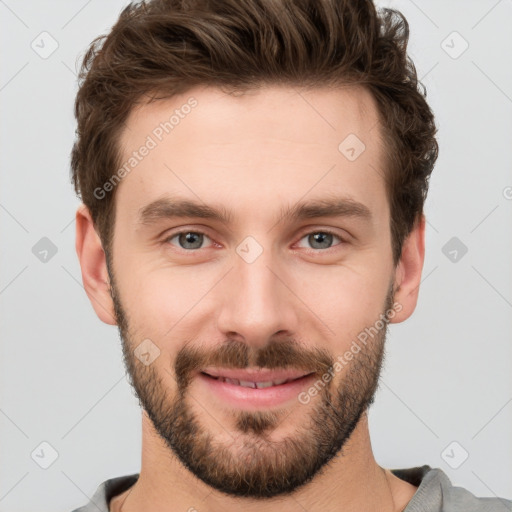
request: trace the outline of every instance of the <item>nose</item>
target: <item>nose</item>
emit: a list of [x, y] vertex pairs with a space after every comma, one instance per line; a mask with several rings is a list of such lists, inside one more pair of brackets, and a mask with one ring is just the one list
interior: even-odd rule
[[223, 336], [240, 340], [256, 348], [266, 345], [272, 336], [279, 335], [295, 336], [298, 328], [298, 302], [293, 293], [293, 283], [290, 282], [291, 278], [283, 267], [279, 265], [269, 252], [265, 251], [254, 261], [249, 263], [235, 253], [233, 261], [234, 266], [223, 281], [222, 286], [219, 290], [218, 304], [220, 310], [217, 317], [218, 327]]

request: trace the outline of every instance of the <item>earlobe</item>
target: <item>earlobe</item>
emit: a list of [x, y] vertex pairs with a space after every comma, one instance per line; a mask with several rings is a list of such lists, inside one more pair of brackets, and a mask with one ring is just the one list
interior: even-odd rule
[[115, 319], [114, 306], [110, 292], [109, 277], [107, 269], [105, 253], [100, 238], [95, 230], [93, 220], [87, 207], [83, 204], [77, 209], [76, 216], [76, 241], [75, 245], [81, 268], [82, 279], [85, 290], [94, 309], [99, 318], [105, 323], [112, 325], [118, 325]]
[[411, 232], [403, 243], [401, 257], [395, 271], [395, 292], [393, 302], [401, 305], [400, 311], [390, 320], [390, 323], [399, 323], [410, 317], [415, 310], [418, 298], [425, 253], [425, 216], [422, 214], [415, 224]]

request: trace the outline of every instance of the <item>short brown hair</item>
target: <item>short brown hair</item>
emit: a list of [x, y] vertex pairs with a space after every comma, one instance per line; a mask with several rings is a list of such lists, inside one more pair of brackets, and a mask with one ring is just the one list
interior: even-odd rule
[[408, 23], [400, 12], [390, 9], [377, 10], [371, 0], [151, 0], [131, 3], [123, 10], [109, 34], [97, 37], [91, 44], [83, 59], [79, 76], [79, 90], [75, 101], [76, 137], [71, 156], [71, 176], [76, 192], [90, 211], [108, 257], [113, 234], [115, 190], [99, 200], [93, 192], [105, 183], [122, 164], [119, 141], [126, 120], [133, 107], [142, 100], [168, 98], [199, 85], [217, 86], [226, 91], [240, 92], [265, 85], [286, 85], [304, 87], [319, 87], [358, 84], [368, 89], [377, 102], [386, 152], [385, 179], [391, 215], [391, 232], [394, 264], [399, 261], [403, 242], [422, 213], [430, 176], [438, 154], [434, 117], [425, 99], [426, 93], [406, 52], [409, 36]]

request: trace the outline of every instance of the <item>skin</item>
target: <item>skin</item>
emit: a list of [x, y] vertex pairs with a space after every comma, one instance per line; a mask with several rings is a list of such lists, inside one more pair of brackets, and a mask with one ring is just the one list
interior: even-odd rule
[[[287, 87], [268, 87], [240, 96], [230, 96], [214, 88], [195, 88], [180, 96], [140, 106], [131, 112], [120, 142], [126, 157], [142, 145], [151, 131], [193, 96], [199, 104], [119, 183], [116, 192], [116, 215], [111, 264], [114, 275], [109, 275], [105, 253], [86, 206], [77, 209], [76, 245], [84, 286], [98, 317], [107, 324], [118, 324], [111, 283], [128, 322], [124, 332], [125, 354], [135, 366], [133, 350], [143, 339], [153, 340], [161, 354], [150, 366], [152, 373], [130, 372], [141, 383], [144, 375], [158, 376], [159, 392], [170, 405], [179, 393], [173, 365], [180, 350], [189, 343], [213, 355], [227, 338], [240, 342], [253, 354], [265, 349], [272, 338], [300, 339], [307, 349], [321, 348], [334, 358], [346, 352], [360, 331], [375, 324], [383, 310], [391, 286], [394, 290], [391, 299], [400, 306], [390, 323], [402, 322], [412, 314], [416, 306], [424, 258], [425, 221], [423, 215], [404, 242], [401, 259], [395, 268], [392, 259], [389, 206], [383, 180], [385, 156], [376, 105], [370, 93], [360, 88], [298, 90]], [[307, 483], [292, 492], [262, 500], [225, 494], [202, 481], [183, 465], [144, 410], [142, 417], [142, 462], [139, 480], [134, 486], [111, 501], [109, 510], [119, 512], [189, 510], [229, 512], [239, 510], [272, 512], [336, 510], [402, 511], [417, 489], [378, 465], [372, 454], [366, 410], [362, 414], [339, 454]], [[204, 431], [211, 433], [216, 442], [228, 447], [235, 463], [247, 439], [254, 439], [255, 432], [241, 433], [235, 420], [239, 411], [232, 411], [193, 377], [187, 388], [187, 404]], [[152, 225], [139, 224], [140, 208], [168, 194], [230, 209], [234, 215], [230, 224], [199, 218], [163, 219]], [[352, 217], [323, 217], [298, 221], [280, 218], [281, 208], [303, 201], [335, 196], [350, 197], [370, 208], [370, 221]], [[285, 411], [274, 411], [278, 420], [267, 433], [275, 444], [297, 435], [298, 428], [311, 420], [324, 395], [319, 394], [306, 405], [296, 401], [286, 404]], [[357, 134], [367, 148], [355, 161], [349, 161], [337, 148], [349, 133]], [[186, 252], [172, 235], [180, 230], [206, 233], [202, 248]], [[261, 255], [250, 265], [236, 253], [236, 247], [249, 235], [264, 249]], [[355, 361], [332, 378], [330, 390], [357, 389], [357, 374], [349, 372]], [[336, 236], [328, 250], [313, 247], [308, 234], [333, 230]], [[369, 346], [376, 361], [377, 344], [384, 344], [384, 330]], [[370, 367], [376, 379], [379, 370]]]

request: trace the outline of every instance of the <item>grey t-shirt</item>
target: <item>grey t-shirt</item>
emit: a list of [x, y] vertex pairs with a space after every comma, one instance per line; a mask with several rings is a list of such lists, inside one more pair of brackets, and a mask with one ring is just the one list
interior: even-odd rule
[[[464, 488], [453, 486], [445, 473], [439, 468], [431, 468], [428, 464], [420, 467], [389, 470], [396, 476], [418, 487], [416, 492], [403, 512], [503, 512], [512, 511], [512, 501], [495, 497], [491, 498], [487, 497], [483, 498], [477, 497]], [[139, 474], [135, 474], [113, 478], [105, 481], [99, 486], [88, 504], [71, 512], [109, 512], [109, 503], [112, 498], [128, 489], [137, 481]]]

